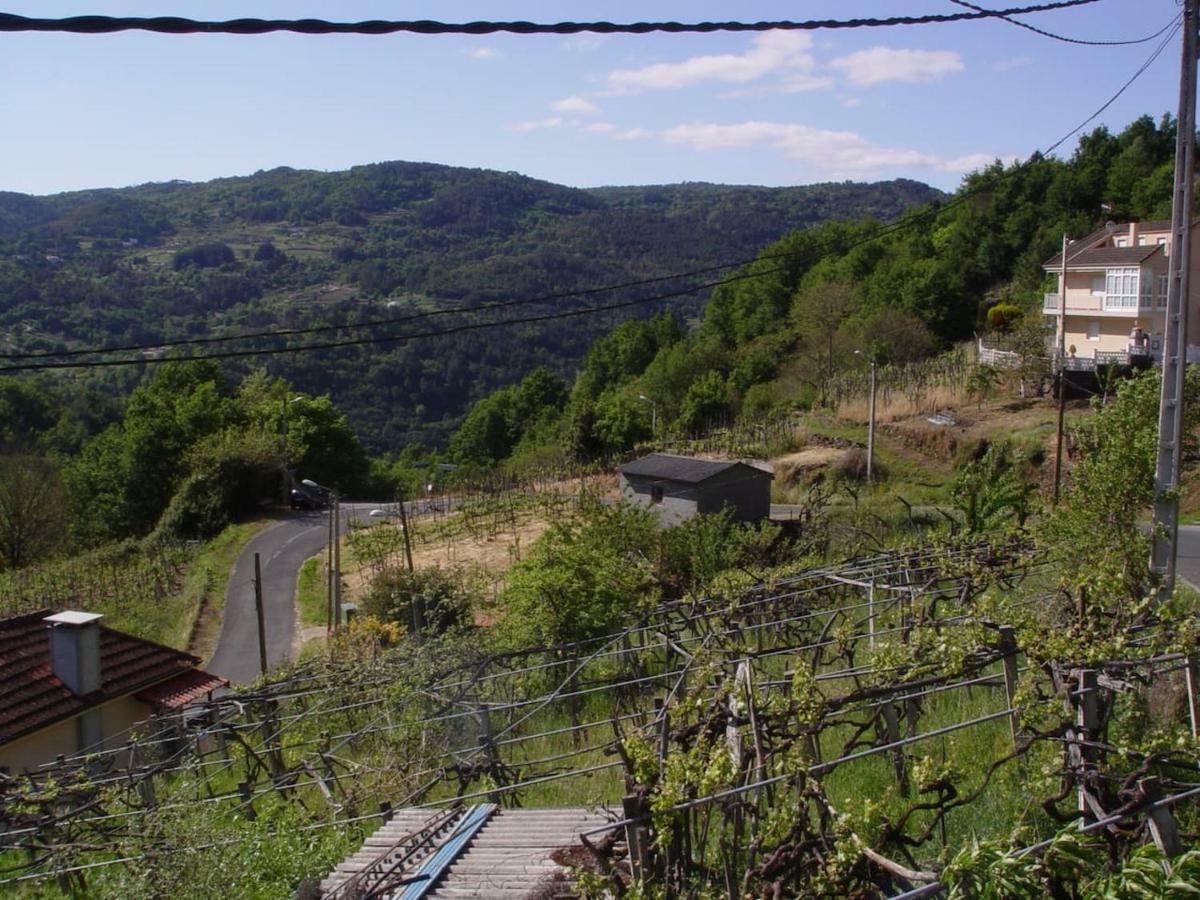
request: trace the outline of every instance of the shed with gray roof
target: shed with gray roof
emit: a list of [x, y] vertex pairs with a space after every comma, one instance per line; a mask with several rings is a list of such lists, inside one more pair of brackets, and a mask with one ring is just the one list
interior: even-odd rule
[[757, 522], [770, 516], [770, 487], [774, 476], [766, 463], [737, 460], [711, 460], [657, 453], [637, 459], [618, 468], [621, 497], [626, 502], [654, 509], [665, 526], [676, 525], [699, 514], [714, 514], [728, 508], [735, 522]]

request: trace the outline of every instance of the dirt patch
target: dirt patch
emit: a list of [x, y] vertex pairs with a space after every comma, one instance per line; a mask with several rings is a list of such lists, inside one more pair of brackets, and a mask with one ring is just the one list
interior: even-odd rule
[[[516, 526], [486, 537], [475, 537], [464, 534], [425, 543], [418, 541], [413, 550], [413, 565], [418, 570], [436, 567], [462, 570], [469, 573], [481, 590], [494, 599], [503, 588], [504, 580], [510, 567], [524, 556], [536, 540], [550, 527], [550, 523], [540, 518], [529, 518], [519, 522]], [[343, 571], [343, 599], [347, 602], [356, 602], [367, 591], [374, 573], [370, 565], [363, 563]], [[403, 564], [399, 558], [395, 564]], [[395, 527], [385, 525], [374, 527]]]
[[816, 470], [836, 462], [845, 451], [834, 447], [821, 446], [813, 447], [771, 460], [776, 481], [779, 485], [790, 486], [804, 480]]

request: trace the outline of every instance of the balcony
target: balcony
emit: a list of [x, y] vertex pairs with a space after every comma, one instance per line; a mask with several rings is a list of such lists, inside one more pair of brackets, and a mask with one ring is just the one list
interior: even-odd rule
[[1097, 350], [1093, 356], [1069, 356], [1062, 358], [1063, 368], [1069, 371], [1095, 371], [1098, 367], [1113, 366], [1127, 366], [1144, 367], [1153, 364], [1158, 365], [1161, 361], [1161, 351], [1146, 351], [1142, 352], [1132, 351], [1101, 351]]
[[[1137, 298], [1137, 305], [1130, 304], [1128, 297], [1112, 297], [1107, 294], [1081, 291], [1068, 291], [1065, 311], [1068, 315], [1113, 316], [1134, 318], [1165, 309], [1166, 303], [1165, 297], [1154, 297], [1149, 294], [1143, 294]], [[1043, 300], [1043, 313], [1047, 315], [1057, 315], [1059, 311], [1059, 293], [1044, 293]]]

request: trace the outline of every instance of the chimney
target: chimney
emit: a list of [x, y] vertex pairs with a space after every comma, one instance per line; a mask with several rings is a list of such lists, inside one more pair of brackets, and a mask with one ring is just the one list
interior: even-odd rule
[[1138, 246], [1139, 228], [1139, 222], [1129, 222], [1129, 246], [1133, 247]]
[[103, 615], [69, 610], [46, 617], [44, 621], [50, 626], [50, 650], [52, 671], [76, 696], [84, 696], [99, 690], [101, 686], [100, 631], [99, 621]]

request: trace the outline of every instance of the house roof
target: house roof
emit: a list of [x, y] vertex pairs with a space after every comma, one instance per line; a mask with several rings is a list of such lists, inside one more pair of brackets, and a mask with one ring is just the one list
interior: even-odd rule
[[659, 479], [690, 484], [698, 484], [740, 465], [768, 478], [774, 478], [770, 471], [740, 460], [708, 460], [669, 454], [654, 453], [620, 466], [618, 470], [622, 475]]
[[[1155, 254], [1161, 252], [1161, 245], [1139, 245], [1130, 247], [1113, 247], [1105, 246], [1086, 248], [1074, 253], [1069, 246], [1067, 263], [1071, 268], [1092, 267], [1100, 267], [1112, 265], [1134, 265], [1139, 264]], [[1059, 267], [1060, 253], [1046, 263], [1044, 268], [1051, 269]]]
[[[0, 744], [82, 712], [94, 706], [187, 676], [193, 679], [196, 672], [208, 677], [214, 689], [225, 681], [195, 668], [201, 660], [188, 654], [100, 625], [101, 688], [88, 696], [76, 696], [51, 670], [49, 627], [44, 620], [52, 613], [48, 609], [0, 620]], [[185, 681], [180, 690], [188, 689]]]
[[[1104, 226], [1081, 238], [1070, 242], [1067, 248], [1067, 265], [1072, 266], [1084, 266], [1114, 264], [1122, 264], [1123, 260], [1110, 263], [1103, 261], [1091, 261], [1091, 253], [1097, 250], [1122, 250], [1135, 251], [1148, 250], [1153, 251], [1158, 245], [1142, 245], [1121, 248], [1113, 247], [1095, 247], [1095, 245], [1115, 235], [1128, 235], [1128, 223], [1123, 223], [1116, 232], [1110, 232], [1108, 226]], [[1155, 232], [1170, 231], [1172, 222], [1156, 220], [1137, 223], [1140, 232]], [[1044, 269], [1054, 269], [1061, 268], [1061, 251], [1043, 263]], [[1131, 262], [1139, 262], [1151, 255], [1148, 253]], [[1193, 229], [1200, 221], [1194, 221], [1192, 225]]]

